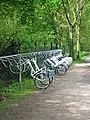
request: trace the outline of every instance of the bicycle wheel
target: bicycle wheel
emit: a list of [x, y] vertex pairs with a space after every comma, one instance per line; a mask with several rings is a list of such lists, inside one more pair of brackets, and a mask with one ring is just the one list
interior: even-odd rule
[[53, 81], [54, 83], [54, 76], [50, 77], [52, 78], [48, 78], [50, 79], [50, 85]]
[[57, 74], [60, 75], [64, 75], [65, 74], [67, 70], [64, 65], [61, 65], [57, 67]]
[[45, 89], [49, 87], [50, 83], [50, 79], [48, 78], [46, 73], [38, 73], [34, 78], [34, 82], [37, 87], [41, 89]]
[[23, 73], [27, 72], [30, 68], [30, 67], [25, 59], [23, 62], [23, 72], [22, 70]]
[[22, 63], [21, 62], [21, 67], [20, 66], [20, 65], [19, 61], [12, 61], [9, 65], [9, 67], [10, 71], [14, 74], [19, 74], [20, 72], [20, 67], [21, 69], [21, 73], [22, 72], [24, 68], [24, 64]]
[[64, 65], [64, 66], [67, 70], [69, 67], [69, 65], [65, 62], [63, 62], [62, 65]]

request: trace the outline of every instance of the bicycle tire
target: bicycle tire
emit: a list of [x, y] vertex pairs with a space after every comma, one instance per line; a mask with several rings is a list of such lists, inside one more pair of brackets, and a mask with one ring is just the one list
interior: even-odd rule
[[[48, 88], [50, 84], [50, 80], [47, 76], [46, 73], [40, 73], [34, 77], [34, 83], [36, 86], [37, 87], [40, 89], [44, 89]], [[43, 75], [43, 79], [42, 77]]]
[[[14, 74], [19, 74], [20, 72], [20, 70], [18, 66], [18, 63], [15, 63], [13, 60], [11, 64], [9, 64], [9, 70]], [[21, 72], [22, 72], [24, 68], [24, 64], [22, 64], [21, 67]]]
[[61, 76], [65, 74], [67, 70], [64, 65], [61, 65], [57, 67], [57, 74]]

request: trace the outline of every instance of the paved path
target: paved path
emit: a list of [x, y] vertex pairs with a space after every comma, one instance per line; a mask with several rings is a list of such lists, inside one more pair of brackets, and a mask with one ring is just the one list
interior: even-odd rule
[[57, 77], [56, 79], [47, 90], [42, 91], [39, 90], [28, 96], [14, 107], [5, 112], [0, 119], [1, 120], [90, 120], [90, 67], [86, 66], [87, 65], [80, 66], [76, 65], [72, 65], [65, 75], [63, 76]]

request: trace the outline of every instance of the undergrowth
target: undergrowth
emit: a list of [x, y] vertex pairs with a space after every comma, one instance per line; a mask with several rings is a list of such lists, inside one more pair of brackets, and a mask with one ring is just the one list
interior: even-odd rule
[[19, 82], [16, 82], [12, 84], [7, 87], [0, 88], [0, 93], [4, 98], [4, 100], [0, 101], [0, 111], [2, 111], [6, 109], [11, 107], [12, 106], [16, 106], [18, 101], [22, 100], [26, 95], [31, 94], [34, 90], [35, 92], [36, 88], [33, 82], [33, 80], [31, 80], [27, 78], [27, 79], [22, 80], [22, 92], [21, 90]]
[[84, 63], [85, 61], [86, 56], [86, 52], [84, 51], [80, 51], [78, 60], [76, 56], [78, 55], [76, 53], [75, 55], [75, 59], [74, 63], [76, 64], [77, 63]]

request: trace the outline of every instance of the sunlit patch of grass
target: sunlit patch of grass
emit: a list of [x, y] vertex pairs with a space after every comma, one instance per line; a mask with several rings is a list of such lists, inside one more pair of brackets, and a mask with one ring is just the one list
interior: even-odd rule
[[75, 61], [73, 63], [77, 64], [78, 63], [84, 63], [86, 58], [87, 53], [84, 51], [80, 51], [79, 56], [79, 58], [77, 58], [77, 54], [75, 54]]
[[83, 63], [86, 61], [83, 59], [79, 60], [75, 60], [73, 63], [75, 64], [80, 63], [78, 64]]

